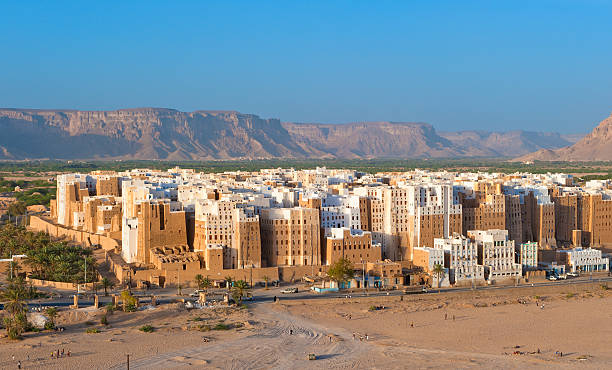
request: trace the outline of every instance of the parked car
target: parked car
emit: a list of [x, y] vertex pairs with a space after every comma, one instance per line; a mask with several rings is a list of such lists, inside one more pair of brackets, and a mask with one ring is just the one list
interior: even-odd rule
[[577, 272], [568, 272], [567, 275], [569, 277], [579, 277], [579, 273]]
[[281, 289], [281, 293], [286, 294], [298, 293], [298, 288], [296, 287], [289, 287], [291, 288], [286, 288], [282, 290]]
[[195, 290], [194, 292], [190, 294], [190, 297], [199, 297], [199, 295], [201, 292], [205, 292], [205, 290]]
[[558, 279], [555, 275], [551, 275], [548, 277], [548, 280], [553, 281], [559, 280]]

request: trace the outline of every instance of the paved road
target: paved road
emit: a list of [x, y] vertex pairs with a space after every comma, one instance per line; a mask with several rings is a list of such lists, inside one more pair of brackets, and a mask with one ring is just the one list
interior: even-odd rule
[[[349, 295], [352, 297], [365, 297], [398, 296], [406, 294], [402, 290], [382, 291], [378, 291], [343, 293], [315, 293], [306, 289], [302, 283], [288, 286], [296, 286], [300, 288], [299, 293], [289, 294], [283, 294], [279, 292], [286, 287], [274, 287], [267, 290], [260, 288], [254, 288], [252, 302], [272, 302], [275, 295], [283, 300], [299, 300], [339, 298], [343, 298]], [[509, 285], [501, 285], [453, 288], [431, 289], [427, 292], [422, 294], [438, 294], [438, 291], [448, 293], [469, 291], [473, 290], [477, 291], [496, 290], [518, 289], [534, 287], [559, 286], [590, 283], [597, 283], [612, 282], [612, 277], [606, 276], [602, 276], [591, 278], [587, 276], [582, 277], [556, 281], [548, 281], [530, 284], [521, 284], [517, 286]], [[155, 294], [158, 303], [165, 304], [181, 299], [195, 301], [196, 299], [187, 295], [179, 296], [174, 293], [172, 289], [164, 292], [159, 290], [151, 290], [145, 293], [135, 293], [136, 296], [140, 298], [141, 303], [146, 304], [150, 302], [150, 294]], [[60, 307], [66, 307], [73, 304], [73, 300], [70, 297], [47, 300], [38, 300], [27, 303], [29, 307], [51, 306]], [[80, 307], [89, 307], [93, 305], [93, 298], [89, 299], [85, 299], [81, 298], [79, 302]], [[108, 297], [100, 296], [100, 307], [112, 302], [112, 297]], [[225, 293], [224, 289], [214, 291], [219, 295]], [[184, 291], [186, 294], [192, 290], [186, 289]], [[4, 308], [1, 303], [0, 308]]]

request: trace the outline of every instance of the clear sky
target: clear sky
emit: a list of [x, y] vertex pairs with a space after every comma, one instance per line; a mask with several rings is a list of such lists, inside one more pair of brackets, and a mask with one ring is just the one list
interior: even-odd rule
[[440, 130], [482, 129], [489, 130], [524, 129], [567, 132], [586, 132], [612, 112], [612, 1], [602, 0], [378, 1], [79, 1], [33, 1], [0, 2], [0, 107], [30, 108], [111, 109], [150, 106], [187, 110], [208, 109], [234, 110], [298, 122], [338, 122], [380, 120], [429, 122]]

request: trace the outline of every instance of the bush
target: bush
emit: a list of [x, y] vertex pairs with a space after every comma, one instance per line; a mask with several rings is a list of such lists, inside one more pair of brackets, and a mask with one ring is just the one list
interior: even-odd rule
[[49, 320], [50, 321], [45, 322], [44, 328], [47, 330], [53, 330], [55, 327], [55, 325], [53, 321]]
[[377, 309], [377, 307], [373, 305], [372, 304], [369, 308], [369, 311], [376, 311]]
[[115, 308], [113, 304], [111, 303], [109, 303], [105, 305], [105, 309], [107, 313], [108, 314], [112, 314], [114, 312]]
[[146, 333], [150, 333], [154, 331], [154, 327], [150, 325], [147, 324], [139, 328], [139, 330]]
[[609, 288], [607, 284], [602, 284], [601, 287], [602, 290], [608, 290]]
[[8, 327], [8, 335], [9, 339], [16, 340], [22, 338], [18, 329], [14, 327], [10, 327], [9, 329]]
[[191, 320], [197, 322], [199, 321], [203, 321], [204, 319], [200, 317], [196, 317]]
[[231, 326], [223, 323], [219, 323], [213, 327], [213, 330], [229, 330]]
[[96, 328], [88, 328], [87, 330], [86, 328], [86, 333], [90, 334], [95, 333], [100, 333], [100, 330]]
[[102, 317], [100, 321], [101, 324], [106, 326], [107, 324], [108, 326], [108, 320], [106, 315], [102, 316]]

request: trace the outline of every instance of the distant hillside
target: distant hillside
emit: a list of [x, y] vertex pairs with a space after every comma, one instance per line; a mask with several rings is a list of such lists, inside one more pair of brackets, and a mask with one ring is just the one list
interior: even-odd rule
[[486, 148], [489, 152], [489, 156], [515, 157], [538, 149], [554, 149], [575, 143], [582, 135], [562, 135], [557, 133], [524, 131], [495, 132], [479, 131], [460, 131], [458, 132], [440, 132], [440, 135], [457, 145], [464, 148], [469, 151], [469, 148], [481, 147]]
[[0, 109], [0, 159], [153, 159], [188, 160], [278, 158], [432, 158], [482, 156], [517, 156], [544, 148], [555, 149], [572, 143], [558, 134], [515, 131], [507, 133], [487, 133], [472, 131], [438, 133], [431, 125], [424, 123], [394, 122], [373, 122], [338, 124], [300, 123], [281, 122], [277, 119], [263, 119], [255, 115], [229, 111], [205, 111], [185, 112], [169, 109], [150, 108], [103, 111]]
[[582, 138], [573, 145], [554, 150], [548, 149], [540, 150], [520, 157], [519, 160], [567, 161], [612, 161], [612, 115], [600, 122], [598, 126], [594, 128], [592, 132]]

